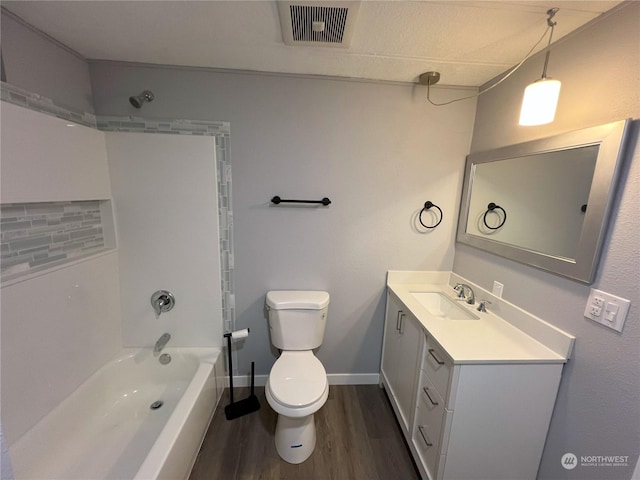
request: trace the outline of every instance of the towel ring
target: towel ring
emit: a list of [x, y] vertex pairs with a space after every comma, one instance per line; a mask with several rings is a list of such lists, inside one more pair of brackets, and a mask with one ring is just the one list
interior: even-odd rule
[[[419, 217], [419, 221], [422, 226], [428, 229], [432, 229], [438, 226], [442, 221], [443, 217], [443, 213], [440, 207], [430, 201], [426, 201], [424, 206], [420, 212]], [[432, 208], [432, 207], [436, 208], [439, 212], [440, 216], [439, 220], [433, 225], [430, 226], [425, 224], [422, 219], [422, 214], [426, 211]]]
[[[484, 214], [483, 218], [483, 222], [486, 227], [491, 230], [496, 230], [502, 227], [505, 223], [507, 218], [507, 213], [502, 207], [492, 202], [487, 205], [487, 210]], [[487, 222], [487, 214], [494, 211], [494, 210], [498, 209], [502, 211], [504, 216], [502, 220], [497, 227], [491, 227]]]

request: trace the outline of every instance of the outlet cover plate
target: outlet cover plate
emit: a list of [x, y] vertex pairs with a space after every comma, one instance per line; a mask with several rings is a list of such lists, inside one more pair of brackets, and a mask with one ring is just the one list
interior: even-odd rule
[[501, 298], [503, 293], [503, 289], [504, 285], [500, 282], [494, 281], [493, 284], [492, 293], [497, 297]]
[[598, 290], [592, 288], [584, 312], [585, 317], [619, 332], [623, 332], [622, 331], [630, 305], [630, 301], [626, 299]]

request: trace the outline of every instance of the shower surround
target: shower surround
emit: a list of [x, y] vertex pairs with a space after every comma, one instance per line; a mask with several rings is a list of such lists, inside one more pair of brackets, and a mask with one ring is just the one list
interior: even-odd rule
[[[174, 398], [181, 420], [170, 414], [165, 426], [155, 424], [156, 438], [133, 446], [139, 452], [154, 444], [146, 454], [172, 455], [170, 445], [161, 438], [186, 435], [194, 438], [182, 404], [192, 402], [190, 409], [198, 410], [198, 428], [205, 429], [222, 389], [222, 366], [218, 361], [223, 327], [222, 298], [227, 302], [227, 324], [231, 323], [233, 314], [232, 275], [230, 185], [230, 166], [215, 159], [228, 159], [228, 123], [214, 122], [188, 130], [189, 121], [163, 122], [159, 128], [145, 131], [163, 132], [178, 123], [180, 135], [101, 132], [91, 127], [91, 115], [68, 114], [39, 97], [2, 84], [3, 111], [2, 148], [3, 167], [2, 204], [6, 223], [19, 223], [17, 214], [24, 207], [24, 217], [29, 216], [27, 207], [61, 209], [87, 205], [87, 215], [95, 215], [94, 205], [100, 205], [100, 225], [73, 225], [77, 230], [55, 233], [85, 239], [85, 233], [103, 235], [104, 245], [82, 257], [62, 258], [38, 264], [44, 257], [28, 259], [31, 267], [44, 267], [2, 282], [2, 428], [19, 479], [23, 473], [25, 451], [44, 459], [42, 446], [27, 440], [42, 436], [61, 419], [72, 417], [58, 413], [91, 385], [111, 398], [122, 397], [124, 391], [108, 379], [109, 373], [91, 376], [132, 347], [144, 353], [163, 331], [172, 333], [169, 350], [203, 348], [207, 351], [207, 360], [198, 362], [218, 371], [204, 376], [216, 379], [213, 393], [207, 379], [197, 388], [189, 379], [199, 377], [202, 366], [180, 378], [185, 393]], [[186, 200], [177, 195], [163, 210], [160, 234], [146, 227], [155, 212], [135, 198], [135, 192], [144, 189], [144, 185], [124, 185], [121, 175], [130, 173], [116, 158], [126, 136], [136, 144], [157, 143], [173, 144], [181, 154], [163, 160], [172, 174], [160, 175], [155, 153], [142, 160], [161, 177], [153, 180], [160, 198], [172, 189], [185, 193]], [[149, 295], [160, 287], [176, 292], [178, 307], [156, 320], [149, 302]], [[181, 238], [151, 258], [143, 258], [148, 246], [170, 230]], [[142, 271], [150, 276], [135, 287], [141, 292], [131, 308], [123, 294]], [[192, 179], [179, 176], [192, 169], [183, 167], [195, 157], [199, 166], [193, 169], [203, 179], [197, 192]], [[32, 228], [53, 227], [58, 218], [28, 218]], [[7, 241], [2, 254], [21, 253], [30, 246]], [[104, 405], [79, 423], [93, 423], [110, 409]], [[145, 478], [165, 475], [145, 460]], [[103, 472], [106, 479], [126, 465], [116, 463]], [[183, 398], [198, 398], [199, 387], [208, 400], [204, 404]], [[99, 403], [90, 402], [74, 410], [88, 412]], [[32, 230], [28, 240], [53, 233]], [[200, 440], [188, 442], [192, 451], [187, 456], [196, 454]], [[221, 281], [221, 264], [231, 269], [225, 272], [226, 284]], [[219, 234], [221, 222], [227, 236], [223, 244]], [[122, 257], [138, 259], [133, 269]], [[59, 428], [74, 430], [74, 419]], [[117, 429], [125, 429], [129, 422], [123, 417]], [[69, 123], [70, 116], [84, 124]], [[125, 316], [131, 323], [122, 327]], [[194, 222], [198, 211], [203, 217]], [[142, 164], [129, 164], [134, 170]], [[222, 190], [218, 179], [226, 182]], [[225, 196], [221, 203], [220, 189]]]

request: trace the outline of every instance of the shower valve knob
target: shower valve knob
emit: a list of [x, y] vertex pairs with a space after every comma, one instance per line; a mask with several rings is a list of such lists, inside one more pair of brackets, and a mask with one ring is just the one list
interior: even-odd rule
[[170, 292], [163, 290], [157, 290], [151, 297], [151, 304], [155, 312], [157, 317], [159, 317], [161, 313], [170, 311], [175, 305], [175, 299], [174, 295]]

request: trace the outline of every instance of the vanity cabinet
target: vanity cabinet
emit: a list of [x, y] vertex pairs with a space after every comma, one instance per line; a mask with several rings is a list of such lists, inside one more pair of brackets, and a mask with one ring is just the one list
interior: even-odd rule
[[534, 479], [536, 475], [553, 409], [563, 364], [511, 364], [507, 363], [455, 365], [425, 332], [420, 378], [417, 390], [418, 398], [411, 442], [417, 456], [416, 460], [423, 468], [431, 480], [450, 479], [456, 480], [485, 478], [498, 479]]
[[381, 369], [382, 378], [381, 380], [388, 392], [397, 416], [406, 436], [411, 430], [415, 403], [415, 390], [421, 350], [422, 329], [419, 325], [417, 320], [406, 308], [402, 308], [388, 295], [383, 346], [383, 353]]
[[[540, 360], [517, 360], [500, 358], [476, 360], [458, 360], [451, 356], [418, 318], [394, 294], [388, 293], [382, 366], [382, 380], [403, 430], [416, 464], [425, 480], [532, 479], [536, 477], [558, 389], [563, 366], [563, 362]], [[489, 341], [481, 336], [476, 342]]]

